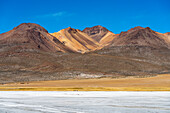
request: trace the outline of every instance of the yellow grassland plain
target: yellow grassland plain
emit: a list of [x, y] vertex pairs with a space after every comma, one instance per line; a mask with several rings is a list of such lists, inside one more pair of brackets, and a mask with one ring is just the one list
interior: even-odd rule
[[44, 81], [39, 81], [27, 82], [17, 83], [1, 84], [0, 87], [0, 91], [170, 91], [170, 74], [163, 74], [155, 76], [151, 77], [141, 78], [132, 77], [122, 78], [115, 79], [111, 78], [89, 79], [80, 79], [64, 80]]

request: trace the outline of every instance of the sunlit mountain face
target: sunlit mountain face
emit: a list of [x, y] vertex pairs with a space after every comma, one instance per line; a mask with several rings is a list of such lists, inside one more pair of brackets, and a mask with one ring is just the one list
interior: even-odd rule
[[69, 49], [76, 52], [83, 53], [93, 51], [99, 48], [99, 43], [95, 40], [89, 36], [85, 33], [77, 29], [75, 29], [70, 27], [65, 29], [64, 29], [58, 32], [50, 34], [54, 36], [63, 43], [63, 44], [69, 48], [71, 48]]

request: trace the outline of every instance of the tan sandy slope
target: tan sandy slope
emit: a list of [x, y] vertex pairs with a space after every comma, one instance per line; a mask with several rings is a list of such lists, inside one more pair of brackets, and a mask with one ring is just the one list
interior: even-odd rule
[[70, 27], [65, 29], [58, 31], [60, 32], [52, 33], [53, 37], [54, 36], [59, 40], [65, 45], [71, 49], [72, 50], [76, 52], [83, 53], [96, 50], [97, 48], [98, 50], [99, 44], [99, 43], [91, 38], [86, 34], [77, 29], [74, 29]]

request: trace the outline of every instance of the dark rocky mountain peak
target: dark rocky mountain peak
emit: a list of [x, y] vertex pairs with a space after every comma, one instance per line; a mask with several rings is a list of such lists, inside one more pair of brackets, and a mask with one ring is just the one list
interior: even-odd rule
[[66, 30], [70, 33], [76, 33], [81, 30], [77, 29], [76, 29], [69, 27], [64, 30]]
[[14, 30], [20, 31], [32, 29], [35, 30], [46, 32], [48, 33], [48, 31], [46, 29], [39, 25], [34, 23], [23, 23], [13, 29]]
[[89, 35], [89, 36], [101, 33], [102, 32], [108, 32], [108, 30], [106, 28], [99, 25], [92, 27], [88, 27], [83, 30], [83, 32]]
[[99, 25], [92, 27], [88, 27], [83, 30], [84, 34], [85, 33], [92, 38], [97, 41], [100, 41], [102, 38], [103, 37], [110, 31], [104, 27], [103, 27]]

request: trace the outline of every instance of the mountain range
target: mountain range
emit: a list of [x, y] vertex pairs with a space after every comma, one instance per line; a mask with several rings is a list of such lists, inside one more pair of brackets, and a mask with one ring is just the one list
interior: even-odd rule
[[23, 81], [51, 80], [62, 79], [85, 78], [115, 77], [130, 76], [149, 76], [161, 73], [170, 73], [170, 32], [166, 33], [160, 33], [152, 30], [148, 27], [144, 28], [139, 26], [126, 31], [119, 34], [115, 34], [104, 27], [99, 25], [90, 28], [88, 27], [83, 30], [75, 29], [70, 27], [66, 28], [54, 33], [50, 33], [44, 28], [37, 24], [31, 23], [23, 23], [16, 27], [12, 30], [5, 33], [0, 34], [0, 83]]

